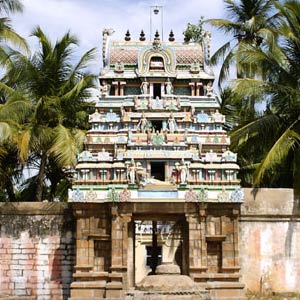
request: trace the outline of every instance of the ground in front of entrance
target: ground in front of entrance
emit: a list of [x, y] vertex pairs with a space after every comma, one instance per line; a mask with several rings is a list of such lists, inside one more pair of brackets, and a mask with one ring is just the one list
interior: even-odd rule
[[247, 299], [250, 300], [300, 300], [300, 294], [292, 293], [292, 294], [277, 295], [277, 294], [273, 295], [269, 295], [251, 294], [247, 294]]

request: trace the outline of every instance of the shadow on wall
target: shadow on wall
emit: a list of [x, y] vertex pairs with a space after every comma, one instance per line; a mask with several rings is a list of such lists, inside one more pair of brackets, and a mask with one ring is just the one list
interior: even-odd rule
[[[75, 252], [75, 243], [74, 234], [76, 231], [76, 225], [72, 217], [72, 212], [67, 211], [64, 216], [64, 221], [61, 229], [60, 244], [58, 248], [56, 248], [53, 257], [51, 269], [51, 281], [56, 283], [57, 285], [61, 287], [61, 292], [62, 300], [68, 300], [70, 296], [70, 287], [72, 280]], [[53, 295], [56, 291], [52, 291]]]
[[298, 217], [300, 212], [300, 189], [294, 189], [293, 206], [292, 211], [292, 215], [288, 224], [288, 226], [285, 243], [285, 253], [286, 257], [291, 257], [292, 255], [292, 248], [293, 236], [295, 232], [296, 224]]

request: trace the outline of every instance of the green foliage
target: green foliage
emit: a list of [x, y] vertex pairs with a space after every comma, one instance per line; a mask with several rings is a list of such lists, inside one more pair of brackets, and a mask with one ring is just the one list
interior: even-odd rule
[[189, 23], [188, 22], [187, 27], [183, 33], [185, 42], [198, 42], [198, 43], [202, 42], [203, 38], [204, 31], [203, 28], [204, 18], [205, 17], [201, 16], [199, 22], [198, 20], [198, 24], [193, 24]]
[[[263, 47], [265, 40], [269, 39], [274, 36], [273, 31], [277, 22], [277, 16], [274, 12], [274, 0], [242, 0], [238, 1], [228, 0], [224, 0], [225, 5], [225, 9], [228, 15], [228, 19], [209, 19], [204, 21], [215, 27], [229, 37], [229, 40], [215, 52], [211, 58], [211, 64], [213, 65], [222, 64], [219, 76], [219, 87], [221, 87], [222, 83], [227, 79], [232, 65], [234, 65], [237, 73], [237, 77], [240, 78], [251, 75], [251, 77], [255, 77], [256, 73], [252, 66], [248, 64], [243, 64], [239, 59], [239, 53], [241, 44], [251, 45], [255, 47]], [[252, 110], [254, 105], [252, 103]]]
[[299, 188], [300, 176], [299, 172], [300, 130], [300, 94], [299, 83], [300, 61], [300, 2], [291, 0], [280, 4], [276, 2], [276, 8], [280, 17], [277, 29], [278, 39], [269, 39], [265, 41], [264, 47], [256, 47], [252, 45], [245, 45], [240, 48], [239, 57], [243, 64], [251, 64], [255, 69], [260, 69], [263, 76], [255, 78], [245, 78], [237, 80], [232, 88], [240, 97], [251, 96], [267, 100], [267, 109], [261, 116], [257, 116], [250, 122], [243, 124], [232, 132], [232, 146], [234, 150], [239, 152], [239, 156], [243, 158], [242, 170], [250, 170], [253, 175], [253, 181], [249, 182], [255, 186], [274, 186]]
[[18, 12], [22, 12], [23, 10], [23, 4], [18, 0], [1, 0], [0, 5], [0, 12], [1, 14], [4, 13], [6, 14]]
[[[0, 91], [3, 95], [4, 103], [0, 107], [0, 131], [2, 131], [2, 142], [9, 143], [16, 148], [20, 162], [28, 168], [33, 168], [37, 170], [37, 175], [28, 179], [23, 186], [22, 191], [19, 195], [20, 199], [28, 199], [39, 201], [43, 199], [53, 200], [57, 195], [56, 191], [63, 183], [67, 187], [70, 177], [69, 169], [76, 164], [76, 156], [81, 149], [85, 135], [83, 129], [87, 129], [88, 119], [87, 112], [90, 104], [85, 101], [90, 97], [91, 88], [95, 87], [95, 76], [87, 71], [87, 65], [94, 57], [94, 49], [86, 52], [76, 64], [72, 65], [74, 47], [78, 44], [77, 39], [68, 32], [53, 45], [48, 38], [38, 26], [31, 34], [38, 39], [40, 47], [38, 51], [31, 56], [11, 50], [10, 55], [11, 64], [8, 66], [6, 75], [0, 85]], [[51, 187], [47, 188], [50, 181]]]

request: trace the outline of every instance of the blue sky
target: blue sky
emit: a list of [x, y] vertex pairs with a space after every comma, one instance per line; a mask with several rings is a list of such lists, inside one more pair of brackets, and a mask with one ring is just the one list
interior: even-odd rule
[[[100, 52], [102, 41], [102, 28], [113, 28], [115, 31], [113, 39], [123, 39], [127, 28], [131, 33], [132, 39], [138, 39], [140, 30], [144, 30], [148, 40], [150, 29], [150, 6], [157, 5], [163, 6], [165, 39], [172, 28], [177, 41], [182, 40], [182, 33], [188, 22], [197, 23], [202, 14], [205, 18], [221, 18], [225, 17], [223, 0], [160, 0], [156, 1], [144, 0], [128, 1], [130, 0], [22, 0], [24, 7], [24, 13], [12, 16], [13, 24], [16, 31], [29, 40], [31, 46], [35, 48], [36, 44], [34, 38], [29, 37], [32, 30], [36, 25], [40, 25], [46, 34], [54, 40], [62, 36], [68, 29], [80, 39], [80, 47], [77, 53], [78, 57], [83, 53], [93, 47], [97, 47], [98, 53], [95, 63], [92, 68], [94, 72], [99, 73], [101, 65], [101, 56]], [[208, 27], [212, 32], [212, 53], [224, 42], [224, 38], [222, 34], [214, 29]]]

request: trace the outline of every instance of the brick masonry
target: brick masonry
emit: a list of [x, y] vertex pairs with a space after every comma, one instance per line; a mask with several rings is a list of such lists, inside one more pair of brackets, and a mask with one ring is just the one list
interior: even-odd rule
[[29, 203], [14, 204], [4, 204], [0, 206], [0, 224], [1, 228], [0, 243], [0, 299], [6, 299], [67, 300], [70, 293], [70, 283], [72, 278], [74, 259], [74, 224], [68, 206], [63, 204]]

